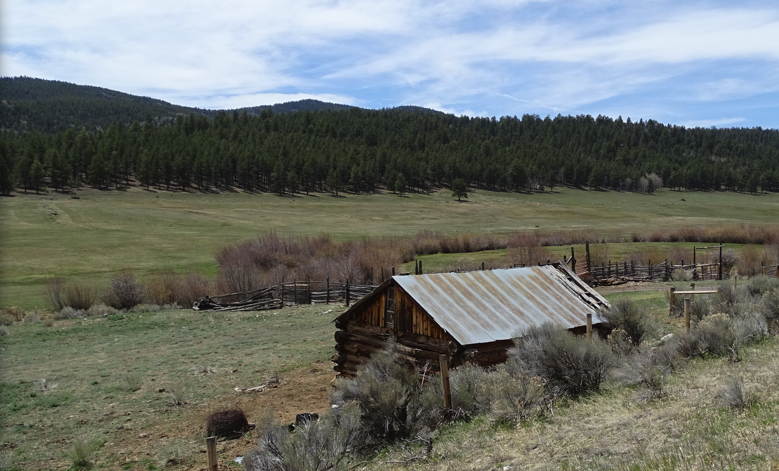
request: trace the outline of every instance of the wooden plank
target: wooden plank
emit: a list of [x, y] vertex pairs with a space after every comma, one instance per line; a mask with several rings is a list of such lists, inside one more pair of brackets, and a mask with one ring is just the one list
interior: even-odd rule
[[684, 291], [675, 291], [674, 294], [677, 295], [688, 295], [709, 294], [717, 294], [719, 290], [688, 290]]

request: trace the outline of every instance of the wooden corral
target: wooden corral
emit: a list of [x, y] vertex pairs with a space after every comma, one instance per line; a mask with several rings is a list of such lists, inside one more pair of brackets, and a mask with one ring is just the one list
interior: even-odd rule
[[515, 337], [531, 326], [550, 322], [581, 333], [585, 332], [587, 315], [591, 315], [596, 329], [604, 327], [606, 322], [601, 313], [608, 306], [608, 302], [563, 265], [546, 266], [458, 273], [395, 276], [386, 281], [336, 319], [336, 341], [335, 370], [341, 375], [352, 376], [370, 355], [385, 348], [388, 341], [394, 341], [401, 356], [419, 369], [437, 370], [439, 353], [447, 355], [451, 367], [468, 362], [486, 366], [504, 362]]

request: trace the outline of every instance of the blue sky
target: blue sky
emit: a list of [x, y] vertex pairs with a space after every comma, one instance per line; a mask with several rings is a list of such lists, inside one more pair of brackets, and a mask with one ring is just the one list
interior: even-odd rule
[[779, 128], [779, 4], [771, 2], [551, 0], [415, 1], [198, 1], [1, 0], [2, 75], [25, 75], [100, 86], [159, 98], [175, 103], [210, 108], [230, 108], [313, 98], [373, 108], [415, 104], [454, 113], [480, 116], [586, 114], [641, 118], [692, 126], [757, 126]]

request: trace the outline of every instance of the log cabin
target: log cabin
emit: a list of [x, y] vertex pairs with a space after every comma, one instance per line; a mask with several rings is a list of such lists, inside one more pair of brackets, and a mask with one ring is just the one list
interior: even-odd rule
[[334, 369], [342, 376], [353, 376], [371, 354], [384, 348], [388, 341], [394, 341], [400, 354], [419, 369], [437, 370], [439, 354], [447, 354], [451, 367], [467, 362], [488, 366], [504, 362], [515, 338], [519, 338], [530, 327], [550, 323], [578, 333], [585, 333], [589, 313], [594, 332], [605, 332], [608, 326], [604, 311], [610, 307], [608, 301], [584, 282], [563, 263], [539, 266], [454, 273], [393, 276], [336, 318]]

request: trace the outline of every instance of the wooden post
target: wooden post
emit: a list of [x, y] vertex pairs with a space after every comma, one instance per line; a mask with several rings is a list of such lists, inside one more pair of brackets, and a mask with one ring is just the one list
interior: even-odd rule
[[420, 275], [423, 274], [423, 267], [422, 260], [419, 260], [419, 273]]
[[586, 335], [588, 339], [592, 339], [592, 315], [593, 314], [589, 313], [586, 316]]
[[675, 292], [676, 288], [674, 287], [670, 287], [669, 290], [669, 316], [672, 316], [674, 311], [675, 299]]
[[346, 280], [345, 289], [345, 302], [347, 307], [351, 306], [350, 305], [350, 283], [348, 279]]
[[690, 332], [691, 326], [690, 301], [690, 297], [686, 296], [683, 301], [683, 308], [685, 323], [686, 332]]
[[690, 283], [691, 289], [692, 290], [694, 291], [696, 286], [696, 283], [692, 282], [694, 283]]
[[723, 279], [722, 260], [723, 253], [722, 252], [722, 243], [720, 243], [719, 249], [719, 253], [718, 274], [718, 280], [722, 280]]
[[693, 246], [693, 262], [692, 262], [694, 266], [697, 265], [697, 251], [695, 246]]
[[214, 436], [206, 438], [208, 467], [208, 471], [218, 471], [218, 463], [216, 453], [216, 437]]
[[394, 265], [392, 268], [392, 276], [395, 276], [396, 272]]
[[330, 302], [330, 284], [329, 277], [327, 277], [326, 280], [326, 304], [329, 304]]
[[571, 256], [570, 261], [571, 267], [571, 271], [576, 272], [576, 261], [574, 252], [574, 248], [575, 247], [571, 246]]
[[648, 269], [649, 281], [652, 281], [653, 279], [653, 268], [651, 260], [649, 260], [648, 263]]
[[281, 300], [281, 304], [283, 308], [284, 304], [284, 278], [282, 278], [281, 283], [281, 296], [280, 294]]
[[309, 278], [307, 281], [307, 290], [308, 300], [308, 304], [312, 304], [312, 303], [311, 282]]
[[587, 240], [585, 243], [585, 259], [587, 266], [587, 271], [592, 271], [591, 268], [591, 261], [589, 243]]
[[439, 363], [442, 385], [443, 394], [444, 406], [448, 410], [452, 408], [451, 396], [451, 392], [449, 378], [449, 364], [448, 355], [441, 353], [443, 354], [439, 354]]
[[484, 271], [485, 269], [485, 263], [483, 260], [481, 263], [481, 270]]
[[293, 281], [293, 300], [292, 304], [295, 305], [297, 305], [298, 304], [297, 281]]

